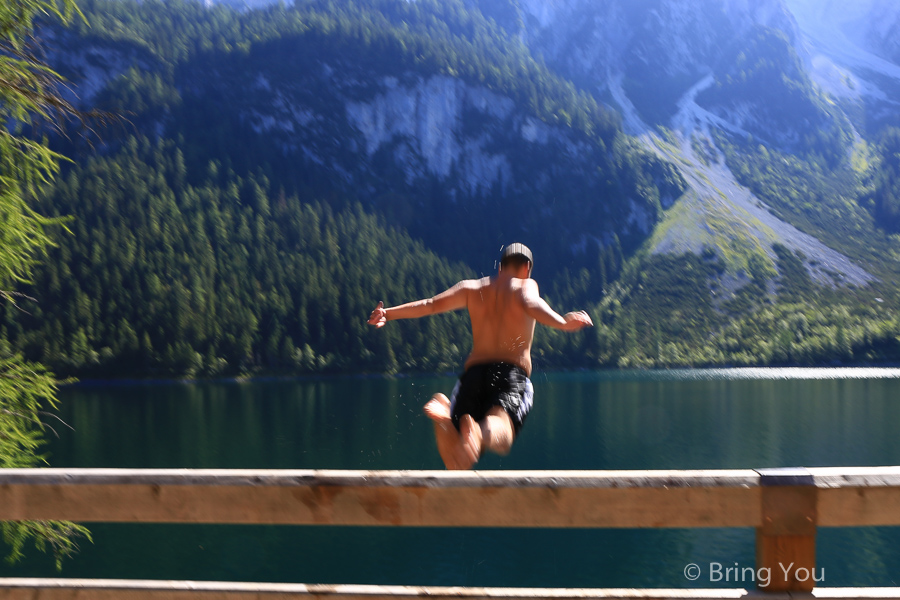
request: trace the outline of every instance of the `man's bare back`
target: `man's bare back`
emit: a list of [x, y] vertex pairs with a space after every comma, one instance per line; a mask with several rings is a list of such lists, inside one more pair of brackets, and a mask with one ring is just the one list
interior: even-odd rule
[[[389, 320], [419, 317], [467, 308], [471, 320], [473, 347], [465, 364], [466, 371], [455, 388], [452, 400], [439, 392], [424, 406], [425, 414], [433, 420], [438, 449], [448, 469], [469, 469], [486, 449], [506, 455], [531, 406], [531, 350], [536, 322], [563, 330], [574, 331], [592, 325], [590, 317], [583, 311], [568, 313], [562, 318], [540, 297], [537, 283], [530, 278], [532, 264], [531, 251], [521, 244], [514, 244], [505, 249], [497, 275], [476, 280], [464, 280], [435, 297], [386, 309], [380, 301], [367, 322], [380, 329]], [[463, 402], [457, 402], [457, 393], [467, 396]], [[473, 394], [479, 396], [474, 400], [467, 397]]]
[[472, 350], [465, 364], [466, 368], [479, 364], [498, 362], [505, 362], [520, 366], [530, 376], [532, 368], [530, 355], [536, 320], [526, 312], [525, 291], [529, 284], [536, 285], [533, 280], [514, 277], [499, 276], [487, 277], [474, 282], [468, 293], [467, 308], [470, 316], [473, 340]]

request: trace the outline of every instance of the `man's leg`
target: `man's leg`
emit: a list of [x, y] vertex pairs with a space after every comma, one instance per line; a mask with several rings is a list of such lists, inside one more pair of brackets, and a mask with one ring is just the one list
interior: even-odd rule
[[425, 414], [433, 421], [435, 437], [440, 455], [447, 469], [454, 470], [462, 470], [469, 469], [478, 460], [481, 445], [480, 430], [469, 415], [464, 415], [460, 422], [460, 431], [458, 432], [452, 422], [450, 411], [450, 401], [444, 394], [436, 393], [424, 407]]
[[509, 453], [514, 439], [514, 429], [512, 421], [507, 412], [501, 407], [493, 407], [481, 421], [475, 422], [471, 415], [465, 414], [460, 417], [460, 436], [462, 444], [465, 448], [464, 456], [466, 460], [471, 460], [470, 464], [461, 468], [469, 468], [478, 460], [485, 449], [504, 456]]
[[506, 410], [499, 406], [494, 406], [479, 423], [481, 431], [482, 447], [483, 448], [504, 456], [509, 453], [515, 437], [514, 428], [512, 420]]

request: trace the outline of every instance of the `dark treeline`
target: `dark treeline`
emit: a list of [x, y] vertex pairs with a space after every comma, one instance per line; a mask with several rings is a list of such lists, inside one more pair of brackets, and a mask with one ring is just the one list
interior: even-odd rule
[[61, 373], [102, 376], [180, 376], [251, 373], [260, 369], [285, 372], [435, 370], [456, 369], [468, 344], [465, 322], [459, 314], [405, 323], [375, 333], [364, 321], [378, 300], [394, 303], [435, 294], [470, 274], [463, 266], [448, 264], [402, 233], [354, 206], [335, 213], [326, 203], [308, 203], [270, 189], [265, 177], [243, 179], [209, 164], [203, 185], [188, 185], [181, 153], [171, 142], [131, 138], [117, 156], [93, 159], [65, 174], [46, 204], [51, 214], [79, 216], [70, 223], [71, 235], [59, 230], [56, 244], [35, 274], [33, 287], [24, 291], [39, 298], [36, 303], [20, 303], [20, 310], [6, 304], [0, 337]]

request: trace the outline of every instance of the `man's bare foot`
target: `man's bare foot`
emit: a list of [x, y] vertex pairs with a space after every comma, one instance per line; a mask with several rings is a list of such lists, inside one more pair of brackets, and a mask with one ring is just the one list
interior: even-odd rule
[[436, 393], [426, 404], [423, 409], [426, 415], [431, 419], [436, 422], [445, 420], [449, 421], [451, 417], [450, 408], [450, 401], [443, 393]]
[[461, 458], [469, 463], [465, 468], [468, 469], [478, 461], [482, 450], [483, 440], [481, 427], [470, 415], [466, 414], [460, 418], [460, 434], [462, 450], [463, 450]]
[[423, 409], [425, 413], [433, 422], [435, 437], [439, 453], [447, 469], [452, 470], [463, 470], [469, 468], [472, 463], [466, 464], [468, 460], [463, 450], [460, 435], [453, 424], [451, 419], [449, 399], [443, 394], [437, 393], [426, 404]]

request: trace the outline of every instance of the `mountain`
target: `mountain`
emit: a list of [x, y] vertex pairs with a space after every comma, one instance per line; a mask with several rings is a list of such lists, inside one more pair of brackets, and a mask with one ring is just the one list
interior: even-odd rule
[[[535, 61], [526, 49], [460, 3], [314, 2], [241, 12], [189, 2], [147, 3], [96, 0], [82, 4], [90, 25], [45, 31], [56, 47], [50, 62], [69, 79], [82, 107], [114, 111], [128, 118], [91, 145], [56, 139], [59, 150], [78, 159], [44, 201], [50, 213], [75, 215], [74, 239], [65, 238], [28, 290], [43, 302], [28, 315], [4, 311], [0, 337], [62, 373], [160, 375], [237, 373], [258, 370], [419, 369], [459, 363], [459, 320], [438, 327], [414, 323], [377, 342], [356, 317], [366, 303], [436, 293], [462, 276], [445, 259], [468, 261], [468, 272], [491, 272], [498, 248], [516, 238], [533, 246], [547, 274], [566, 263], [579, 277], [551, 282], [561, 298], [599, 294], [621, 267], [623, 256], [645, 241], [662, 211], [680, 196], [686, 185], [676, 169], [623, 134], [617, 115]], [[545, 346], [548, 361], [579, 354], [589, 337]], [[386, 256], [385, 238], [397, 235], [399, 256]], [[428, 241], [428, 249], [411, 247], [406, 235]], [[420, 271], [415, 283], [403, 274]]]
[[707, 0], [662, 0], [594, 2], [586, 0], [529, 0], [520, 4], [525, 25], [523, 35], [529, 47], [578, 83], [603, 95], [613, 78], [621, 79], [632, 101], [649, 121], [657, 122], [674, 113], [676, 99], [701, 78], [721, 64], [723, 54], [746, 39], [756, 27], [761, 26], [783, 32], [791, 42], [796, 38], [796, 25], [782, 3], [776, 0], [758, 2]]
[[542, 330], [534, 349], [538, 364], [570, 367], [802, 364], [900, 360], [898, 275], [900, 208], [891, 119], [892, 62], [844, 37], [837, 44], [827, 34], [841, 28], [806, 0], [747, 2], [664, 0], [303, 0], [251, 9], [184, 1], [85, 0], [88, 23], [64, 31], [47, 23], [51, 63], [70, 79], [83, 107], [115, 111], [128, 117], [91, 144], [55, 139], [58, 149], [76, 160], [45, 199], [48, 213], [75, 215], [72, 240], [65, 236], [27, 294], [50, 301], [26, 317], [9, 309], [0, 323], [0, 340], [67, 373], [165, 375], [282, 371], [435, 369], [458, 363], [466, 328], [459, 318], [403, 324], [382, 337], [370, 335], [360, 320], [375, 298], [395, 303], [439, 291], [460, 276], [487, 274], [501, 245], [515, 239], [531, 245], [538, 258], [534, 275], [555, 307], [588, 307], [599, 327], [574, 337]]
[[[141, 105], [140, 125], [185, 136], [188, 166], [201, 168], [210, 157], [249, 170], [255, 160], [279, 166], [278, 183], [296, 190], [311, 184], [352, 194], [377, 211], [389, 213], [415, 236], [434, 240], [434, 249], [454, 258], [472, 261], [514, 238], [531, 240], [538, 250], [566, 260], [583, 255], [587, 247], [608, 248], [616, 238], [632, 249], [649, 235], [662, 207], [671, 205], [684, 189], [678, 172], [622, 135], [617, 116], [532, 59], [527, 49], [502, 35], [477, 13], [465, 13], [462, 3], [300, 2], [296, 11], [281, 7], [226, 17], [253, 31], [241, 36], [216, 23], [230, 13], [225, 9], [171, 4], [212, 36], [225, 36], [210, 49], [202, 36], [144, 6], [88, 4], [96, 16], [91, 28], [76, 39], [66, 39], [55, 63], [73, 81], [86, 103], [129, 112]], [[145, 23], [160, 19], [159, 28], [175, 28], [176, 51], [159, 31], [144, 32]], [[476, 232], [483, 241], [472, 247], [460, 246], [458, 237]], [[442, 18], [438, 27], [424, 17], [435, 10]], [[138, 70], [126, 71], [124, 66], [137, 62]], [[205, 133], [219, 131], [215, 140]]]
[[897, 38], [891, 34], [900, 19], [900, 12], [894, 3], [877, 0], [864, 0], [850, 4], [834, 2], [815, 2], [808, 0], [788, 0], [788, 4], [796, 16], [803, 34], [802, 44], [809, 58], [807, 64], [814, 81], [831, 96], [849, 106], [845, 110], [854, 121], [855, 127], [875, 137], [880, 129], [887, 125], [900, 126], [900, 114], [893, 99], [900, 90], [900, 59], [896, 51]]
[[[623, 329], [652, 349], [624, 353], [619, 364], [676, 364], [700, 342], [683, 343], [693, 330], [715, 330], [723, 312], [739, 324], [741, 342], [706, 345], [707, 357], [741, 348], [736, 363], [809, 360], [820, 351], [799, 333], [778, 350], [768, 341], [783, 335], [777, 326], [758, 327], [773, 317], [766, 304], [802, 298], [808, 307], [802, 317], [833, 325], [840, 312], [821, 318], [828, 305], [856, 304], [855, 288], [875, 290], [877, 312], [883, 315], [883, 296], [894, 296], [899, 273], [890, 257], [897, 255], [896, 240], [890, 237], [894, 211], [887, 183], [880, 183], [872, 199], [871, 181], [894, 181], [878, 173], [881, 132], [899, 114], [889, 99], [896, 81], [892, 65], [878, 65], [877, 78], [865, 70], [824, 65], [823, 54], [844, 58], [849, 53], [833, 33], [845, 3], [833, 3], [834, 13], [822, 8], [827, 3], [776, 0], [762, 3], [603, 2], [521, 2], [521, 34], [530, 47], [567, 76], [622, 112], [625, 128], [661, 157], [677, 165], [691, 188], [666, 214], [622, 281], [607, 318], [625, 322]], [[645, 318], [650, 311], [656, 324], [643, 330], [627, 323]], [[799, 318], [796, 309], [785, 308], [783, 324]], [[665, 310], [658, 305], [660, 295], [677, 299]], [[711, 295], [697, 297], [691, 290], [695, 286], [708, 287]], [[810, 15], [818, 15], [818, 28], [810, 28]], [[871, 68], [875, 60], [852, 64]], [[868, 81], [847, 93], [864, 76]], [[682, 277], [668, 276], [676, 268]], [[843, 350], [832, 356], [852, 356]], [[666, 284], [648, 286], [653, 279]]]
[[[780, 152], [802, 155], [834, 165], [840, 164], [849, 151], [852, 136], [850, 123], [813, 81], [807, 66], [808, 55], [795, 18], [782, 0], [759, 2], [687, 2], [675, 1], [627, 2], [545, 1], [517, 2], [518, 13], [519, 33], [531, 50], [579, 85], [622, 112], [626, 131], [640, 137], [647, 147], [678, 166], [696, 194], [694, 210], [684, 211], [681, 227], [662, 227], [653, 238], [658, 241], [654, 251], [689, 250], [699, 255], [707, 247], [714, 248], [731, 273], [746, 272], [748, 252], [774, 268], [773, 241], [804, 253], [810, 263], [831, 264], [856, 284], [873, 278], [847, 257], [797, 229], [797, 223], [773, 216], [763, 200], [745, 192], [748, 181], [739, 181], [729, 166], [714, 164], [699, 149], [709, 148], [711, 157], [723, 156], [713, 137], [721, 133], [759, 141]], [[721, 250], [736, 239], [747, 251], [737, 253]], [[664, 126], [670, 133], [660, 136], [654, 125]]]

